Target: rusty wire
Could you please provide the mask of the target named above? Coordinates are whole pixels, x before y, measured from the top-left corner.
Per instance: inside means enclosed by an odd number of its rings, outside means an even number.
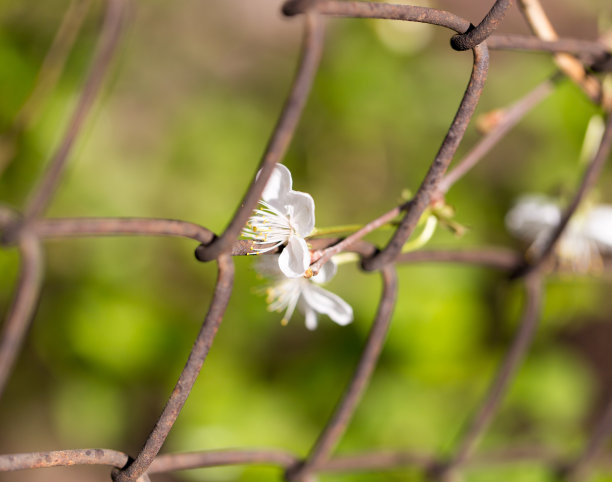
[[[591,65],[605,63],[611,54],[601,43],[581,40],[557,38],[537,0],[518,2],[536,37],[492,35],[513,3],[509,0],[496,0],[483,20],[475,28],[469,21],[450,12],[416,6],[329,0],[289,0],[282,8],[286,16],[304,15],[304,36],[301,59],[282,112],[244,198],[220,237],[203,226],[182,220],[135,218],[76,218],[52,219],[41,217],[60,182],[70,151],[102,86],[122,32],[127,0],[107,0],[106,18],[100,34],[97,49],[72,120],[46,170],[33,190],[22,214],[0,206],[0,244],[7,248],[16,246],[21,256],[21,268],[12,303],[7,312],[0,342],[0,395],[11,371],[35,311],[42,281],[43,261],[41,242],[47,239],[90,236],[182,236],[197,241],[196,258],[202,262],[217,260],[218,278],[209,309],[184,368],[155,426],[133,459],[123,452],[103,449],[85,449],[0,455],[0,472],[66,465],[90,464],[114,466],[110,476],[118,482],[149,480],[149,474],[202,467],[249,464],[272,465],[283,469],[287,481],[308,482],[318,473],[392,469],[400,467],[417,467],[434,479],[445,480],[469,466],[511,463],[520,460],[534,460],[553,468],[568,479],[579,480],[595,464],[606,464],[599,455],[612,433],[612,399],[607,405],[581,453],[572,459],[542,447],[512,447],[498,453],[476,452],[477,444],[494,418],[536,332],[548,259],[585,195],[597,181],[612,148],[612,116],[607,112],[606,131],[598,149],[561,221],[537,258],[527,261],[523,253],[489,246],[471,250],[424,250],[401,254],[401,249],[427,207],[443,199],[448,190],[465,175],[538,103],[554,90],[561,75],[566,75],[583,88],[591,100],[603,107],[610,106],[596,79],[586,72]],[[305,458],[282,450],[266,449],[223,450],[158,455],[202,368],[231,297],[233,280],[233,256],[248,254],[252,242],[237,239],[276,164],[283,159],[302,114],[321,57],[325,16],[388,19],[427,23],[456,31],[450,42],[454,50],[473,50],[473,70],[456,114],[415,196],[409,202],[394,207],[347,238],[312,239],[314,272],[333,255],[347,250],[360,254],[362,269],[382,272],[383,288],[377,313],[354,372],[334,411]],[[373,374],[389,328],[398,290],[395,271],[398,264],[423,262],[462,263],[500,270],[525,284],[525,301],[517,332],[490,385],[449,457],[428,453],[370,451],[353,455],[333,456],[334,449],[343,436]],[[537,51],[557,54],[560,71],[502,112],[501,119],[449,173],[445,174],[470,122],[487,78],[489,48]],[[382,249],[363,240],[363,236],[403,214],[390,242]],[[84,10],[88,2],[72,3]]]

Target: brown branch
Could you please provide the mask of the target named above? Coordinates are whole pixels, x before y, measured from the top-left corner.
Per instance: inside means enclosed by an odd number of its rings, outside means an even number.
[[[335,247],[324,253],[322,257],[311,269],[315,272],[330,258],[377,227],[379,223],[383,223],[399,214],[402,209],[408,211],[385,250],[362,262],[365,270],[377,270],[394,259],[400,252],[403,245],[414,229],[422,213],[429,204],[430,197],[448,166],[471,118],[483,87],[488,67],[488,53],[485,45],[474,48],[474,66],[469,83],[457,113],[427,175],[413,200],[398,208],[392,209],[347,238],[340,247]],[[419,22],[442,26],[454,30],[458,33],[465,33],[470,26],[468,21],[449,12],[424,7],[348,1],[344,2],[321,0],[313,3],[308,3],[309,7],[321,14],[344,17],[389,19]],[[292,8],[296,5],[300,5],[305,2],[289,2]]]
[[[589,57],[592,62],[603,59],[609,54],[608,48],[600,42],[566,38],[555,40],[544,40],[534,36],[512,35],[493,35],[487,39],[487,45],[490,50],[518,50],[557,53],[566,53]]]
[[[43,219],[34,221],[30,228],[33,233],[42,238],[55,238],[97,236],[137,235],[154,236],[173,236],[193,239],[202,243],[210,243],[215,236],[213,232],[199,225],[184,221],[168,219],[146,218],[58,218],[54,219]]]
[[[105,449],[78,449],[76,450],[66,450],[0,455],[0,472],[53,467],[62,466],[85,465],[107,465],[119,468],[123,467],[128,461],[128,456],[124,453],[113,450]]]
[[[456,50],[463,51],[472,49],[485,40],[498,28],[512,2],[511,0],[497,0],[479,25],[469,30],[465,33],[456,35],[451,38],[451,47]]]
[[[553,89],[560,76],[556,75],[550,79],[546,80],[515,103],[502,111],[502,118],[496,125],[494,129],[487,133],[457,165],[445,175],[438,185],[438,192],[436,196],[443,197],[453,185],[478,163],[528,112],[548,96],[553,90]]]
[[[42,282],[43,264],[43,254],[38,240],[30,234],[24,233],[19,242],[18,246],[21,257],[21,268],[12,303],[8,311],[2,329],[2,333],[0,341],[0,399],[3,392],[17,357],[19,354],[24,340],[37,306]]]
[[[96,54],[76,107],[60,145],[50,161],[45,173],[31,194],[25,212],[26,219],[30,220],[40,216],[46,208],[52,197],[57,187],[66,164],[67,159],[98,94],[109,65],[117,46],[123,21],[125,0],[107,0],[108,5],[105,20],[96,50]]]
[[[468,87],[462,100],[459,109],[439,150],[415,196],[407,207],[405,216],[384,250],[371,258],[363,261],[363,269],[370,270],[378,269],[398,256],[403,246],[414,230],[423,212],[429,205],[433,195],[437,190],[441,180],[452,159],[470,121],[483,88],[488,67],[488,53],[484,44],[474,48],[474,66]]]
[[[29,126],[37,109],[57,83],[76,38],[91,4],[91,0],[73,0],[64,15],[60,26],[44,59],[36,80],[35,86],[28,98],[24,103],[16,116],[12,126],[8,132],[0,138],[0,142],[5,144],[0,151],[0,176],[13,158],[16,137]]]
[[[555,54],[555,61],[559,68],[582,89],[593,102],[598,103],[602,101],[602,90],[599,81],[594,77],[587,74],[581,62],[571,55],[564,53]],[[550,22],[539,0],[518,0],[518,4],[522,13],[534,34],[543,40],[554,41],[558,40],[558,36],[554,28]]]
[[[314,14],[308,14],[305,19],[304,36],[302,51],[298,69],[289,94],[257,170],[248,190],[229,224],[221,236],[212,242],[208,247],[200,249],[199,260],[204,261],[209,261],[218,257],[221,253],[229,251],[255,208],[272,173],[276,164],[282,160],[293,136],[311,88],[313,80],[317,71],[323,47],[324,29],[322,19]]]
[[[573,198],[563,214],[559,223],[555,228],[541,251],[530,261],[532,262],[521,265],[513,276],[522,276],[533,271],[539,267],[551,257],[558,242],[581,202],[586,195],[593,187],[597,181],[605,163],[612,149],[612,115],[609,114],[607,118],[603,136],[597,152],[593,159],[586,169],[581,182]]]
[[[234,272],[233,261],[230,256],[225,255],[218,258],[218,277],[212,301],[208,312],[185,366],[173,391],[163,411],[138,456],[127,468],[113,473],[113,480],[117,482],[134,481],[145,473],[159,452],[187,399],[208,354],[220,325],[232,291]]]
[[[540,310],[542,295],[542,280],[540,274],[536,272],[525,279],[525,303],[519,327],[511,346],[502,363],[479,408],[468,423],[450,460],[439,467],[434,468],[433,472],[442,478],[464,463],[471,455],[479,439],[487,428],[498,409],[509,385],[515,373],[524,357],[536,331],[540,315]]]
[[[289,470],[287,475],[289,480],[295,481],[308,479],[310,473],[318,471],[318,466],[325,462],[345,431],[368,384],[380,355],[388,330],[397,295],[397,277],[394,267],[390,266],[382,269],[383,289],[380,304],[363,352],[350,382],[330,419],[318,438],[308,457],[304,462]]]
[[[241,450],[220,450],[200,452],[169,454],[158,456],[151,465],[147,473],[150,474],[190,469],[230,465],[265,465],[278,466],[286,468],[296,463],[298,459],[292,454],[285,451],[264,449],[260,450],[254,449],[245,449]]]
[[[395,261],[401,263],[439,262],[444,263],[450,262],[480,265],[487,267],[508,271],[512,270],[522,262],[522,256],[518,253],[511,250],[500,248],[479,248],[467,250],[466,249],[456,250],[419,250],[400,254]]]

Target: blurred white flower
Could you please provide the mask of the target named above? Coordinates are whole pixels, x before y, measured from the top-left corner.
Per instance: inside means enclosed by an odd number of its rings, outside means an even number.
[[[256,270],[263,275],[274,281],[266,290],[268,307],[269,311],[285,312],[281,322],[284,326],[288,323],[296,308],[304,314],[306,327],[312,331],[317,327],[319,314],[326,315],[339,325],[348,325],[353,319],[353,311],[350,305],[336,295],[322,288],[318,285],[331,279],[336,273],[337,267],[333,260],[324,264],[318,274],[310,278],[288,278],[279,270],[278,255],[263,256],[256,266]]]
[[[310,251],[304,238],[313,231],[315,219],[313,198],[309,194],[292,190],[292,179],[290,171],[283,165],[277,164],[263,192],[260,208],[254,211],[242,233],[244,237],[253,239],[253,254],[259,254],[264,253],[282,245],[286,245],[278,259],[279,268],[285,276],[292,278],[302,277],[310,264]]]
[[[612,205],[587,205],[573,215],[556,247],[556,253],[562,265],[566,265],[576,271],[584,272],[602,266],[601,253],[607,253],[612,252]],[[529,195],[520,198],[513,208],[509,211],[505,219],[507,227],[512,234],[519,238],[531,243],[530,251],[537,252],[543,248],[552,232],[561,220],[563,210],[555,200],[541,195]]]

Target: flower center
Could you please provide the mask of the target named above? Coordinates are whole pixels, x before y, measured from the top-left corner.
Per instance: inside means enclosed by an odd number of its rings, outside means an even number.
[[[243,236],[253,239],[252,254],[260,254],[271,250],[287,242],[297,232],[290,221],[290,215],[286,215],[267,202],[260,200],[261,207],[255,210],[243,231]]]

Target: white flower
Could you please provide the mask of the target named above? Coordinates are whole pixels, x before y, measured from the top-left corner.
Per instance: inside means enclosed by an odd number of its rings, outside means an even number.
[[[278,259],[278,265],[284,275],[291,278],[302,277],[310,264],[311,258],[309,249],[304,238],[313,231],[315,219],[313,198],[309,194],[292,190],[292,179],[290,171],[283,165],[277,164],[263,192],[260,208],[254,211],[242,233],[244,237],[253,239],[253,254],[259,254],[264,253],[282,245],[286,245]]]
[[[556,247],[556,252],[562,264],[568,264],[572,269],[583,272],[601,265],[601,258],[600,253],[612,252],[612,205],[588,205],[573,215]],[[506,225],[512,234],[524,240],[532,243],[530,250],[535,251],[542,249],[562,217],[562,208],[552,199],[539,195],[523,196],[508,213],[506,217]]]
[[[334,276],[337,270],[336,265],[332,260],[323,265],[318,274],[310,278],[288,278],[279,270],[278,255],[262,257],[256,266],[257,271],[266,276],[273,279],[273,283],[266,291],[269,311],[285,312],[281,322],[284,326],[288,323],[296,308],[304,314],[306,327],[311,330],[317,328],[318,314],[325,314],[335,322],[343,326],[349,324],[353,319],[353,311],[350,305],[336,295],[322,288],[318,284],[326,282]]]

